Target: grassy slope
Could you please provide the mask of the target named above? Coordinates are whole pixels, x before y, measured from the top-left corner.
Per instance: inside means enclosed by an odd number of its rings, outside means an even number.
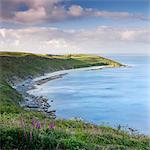
[[[14,83],[20,81],[29,77],[30,76],[34,77],[37,76],[42,75],[43,73],[56,71],[58,70],[76,68],[92,66],[99,65],[105,65],[118,66],[122,65],[114,61],[97,56],[91,55],[86,55],[82,54],[78,55],[56,55],[58,56],[51,55],[53,56],[45,55],[39,55],[28,53],[5,52],[0,52],[0,67],[1,71],[0,76],[0,91],[1,89],[0,100],[1,98],[0,104],[5,103],[9,108],[10,104],[15,104],[14,102],[18,103],[21,99],[21,96],[7,83]],[[1,105],[1,111],[4,111],[5,108],[4,105]]]
[[[59,149],[99,149],[103,148],[107,146],[109,150],[110,149],[126,149],[131,148],[148,149],[149,145],[148,141],[148,137],[138,136],[132,136],[122,131],[116,130],[108,127],[96,126],[91,124],[87,124],[81,121],[77,121],[55,120],[55,126],[56,126],[55,130],[50,130],[46,128],[43,128],[39,130],[35,129],[33,132],[34,136],[33,140],[29,142],[29,135],[27,140],[22,137],[21,142],[18,138],[18,134],[23,135],[24,129],[29,134],[30,126],[31,119],[33,117],[42,122],[45,117],[43,114],[36,112],[22,110],[17,103],[21,100],[21,95],[5,81],[15,82],[19,79],[25,79],[29,76],[35,76],[43,74],[45,72],[81,67],[100,65],[105,65],[120,66],[121,64],[101,57],[88,55],[73,55],[59,56],[37,55],[25,53],[8,53],[4,52],[0,54],[1,73],[0,80],[0,95],[1,123],[1,145],[3,149],[10,149],[14,148],[25,149],[56,149],[56,147]],[[20,128],[19,123],[21,113],[26,125],[25,127]],[[50,122],[50,118],[46,118],[47,122]]]
[[[24,79],[30,75],[33,76],[37,76],[38,74],[42,74],[45,72],[55,71],[58,70],[74,68],[85,67],[91,66],[106,65],[118,66],[122,65],[114,61],[97,56],[87,55],[71,55],[57,56],[39,55],[24,53],[0,53],[1,69],[2,69],[1,78],[5,79],[6,80],[11,79],[12,81],[12,76],[14,80],[16,76],[18,78]]]
[[[14,98],[17,101],[21,100],[19,94],[17,97],[16,91],[10,87],[6,81],[9,81],[9,83],[13,83],[17,81],[20,81],[29,77],[30,76],[34,77],[35,76],[41,75],[46,72],[51,72],[64,69],[68,69],[75,68],[91,66],[100,65],[107,65],[118,66],[122,65],[118,63],[101,57],[88,55],[75,55],[69,56],[71,55],[58,56],[38,55],[27,53],[16,53],[4,52],[0,52],[0,67],[1,71],[0,75],[1,91],[1,101],[3,102],[7,100],[9,103],[13,96]]]

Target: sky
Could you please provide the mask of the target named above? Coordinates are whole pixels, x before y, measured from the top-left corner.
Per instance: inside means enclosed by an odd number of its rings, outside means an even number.
[[[19,51],[35,53],[63,54],[66,53],[90,53],[94,54],[103,53],[109,54],[114,53],[146,54],[150,53],[150,0],[0,0],[0,51]]]

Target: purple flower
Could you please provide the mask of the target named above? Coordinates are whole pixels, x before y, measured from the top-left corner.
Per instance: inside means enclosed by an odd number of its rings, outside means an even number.
[[[32,135],[32,131],[30,131],[30,141],[32,141],[33,136]]]
[[[32,120],[32,126],[35,127],[35,124],[36,122],[34,118]]]
[[[24,139],[27,140],[27,135],[25,131],[24,132]]]
[[[49,125],[49,129],[54,129],[55,127],[54,121],[53,123],[52,121]]]
[[[41,127],[40,121],[37,121],[36,126],[37,129],[40,129]]]

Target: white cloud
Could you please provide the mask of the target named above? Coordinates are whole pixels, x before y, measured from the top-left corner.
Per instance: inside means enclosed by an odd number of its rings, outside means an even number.
[[[101,18],[118,19],[134,19],[145,20],[147,19],[144,15],[140,14],[134,14],[126,12],[120,12],[102,11],[91,8],[84,8],[79,5],[75,5],[73,4],[66,7],[65,6],[62,2],[66,2],[67,4],[67,1],[63,0],[1,0],[1,6],[2,4],[1,11],[1,21],[15,23],[34,24],[44,22],[49,22],[51,23],[61,21],[74,19],[84,17],[91,17],[89,16]],[[23,6],[27,9],[24,10],[18,9],[22,6]]]
[[[80,6],[76,5],[72,5],[69,9],[69,13],[68,11],[69,15],[79,17],[77,16],[82,16],[82,15],[84,11],[84,9]]]
[[[73,50],[77,49],[77,47],[71,43],[70,44],[68,40],[68,43],[67,40],[59,38],[55,39],[53,39],[43,42],[43,47],[47,48],[48,47],[52,47],[54,51],[55,50],[59,50],[57,51],[63,50],[68,51],[69,50]]]
[[[135,19],[144,20],[149,19],[144,16],[144,15],[136,13],[136,14],[125,12],[116,12],[102,11],[95,11],[95,16],[98,17],[106,18],[121,19]]]
[[[5,38],[5,29],[1,29],[0,32],[1,38]]]
[[[46,12],[44,8],[42,7],[40,7],[36,9],[28,9],[30,10],[23,12],[25,11],[21,12],[16,12],[15,15],[16,16],[15,19],[17,22],[28,23],[36,23],[38,21],[39,22],[45,19],[46,17]]]
[[[150,39],[149,34],[150,36],[150,29],[142,28],[117,28],[106,26],[101,26],[94,28],[90,29],[74,30],[64,30],[56,28],[36,28],[14,29],[0,29],[0,42],[1,40],[0,50],[14,50],[31,52],[40,53],[106,53],[134,53],[139,53],[148,52],[149,48]]]

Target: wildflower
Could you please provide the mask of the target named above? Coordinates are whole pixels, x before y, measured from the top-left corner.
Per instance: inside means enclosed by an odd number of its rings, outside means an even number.
[[[24,130],[24,139],[27,140],[27,134]]]
[[[40,121],[37,121],[36,126],[37,129],[40,129],[41,127]]]
[[[49,125],[49,129],[54,129],[55,127],[54,121],[53,123],[52,121]]]
[[[30,141],[32,141],[33,136],[32,135],[32,131],[30,131]]]
[[[35,127],[35,124],[36,122],[34,118],[32,120],[32,126]]]

